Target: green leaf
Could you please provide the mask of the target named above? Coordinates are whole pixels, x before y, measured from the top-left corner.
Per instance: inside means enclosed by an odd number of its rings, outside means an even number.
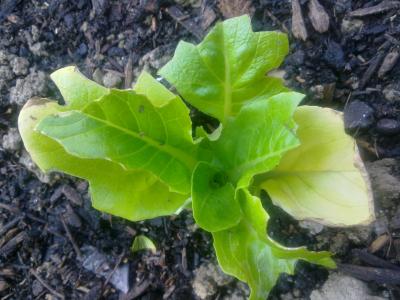
[[[134,252],[136,252],[144,250],[149,250],[153,252],[153,253],[156,252],[156,247],[153,241],[149,238],[144,235],[138,235],[140,236],[136,236],[131,247],[131,251]]]
[[[59,170],[71,175],[89,180],[92,203],[96,209],[134,221],[172,214],[183,205],[188,196],[169,192],[169,188],[148,172],[137,170],[127,171],[119,165],[106,160],[90,159],[84,159],[68,154],[62,146],[55,141],[33,130],[42,119],[66,109],[66,107],[57,105],[55,101],[37,98],[28,101],[20,113],[18,121],[19,130],[26,148],[38,166],[44,171]]]
[[[335,263],[330,257],[329,252],[312,252],[303,247],[297,248],[287,248],[280,245],[269,238],[266,233],[268,216],[262,206],[260,199],[251,195],[247,190],[239,190],[237,193],[243,213],[243,217],[240,223],[236,226],[226,230],[213,233],[214,245],[219,263],[224,272],[234,276],[250,285],[251,291],[250,300],[262,300],[266,299],[270,291],[275,284],[280,274],[283,273],[293,274],[296,262],[300,259],[331,268],[335,268]]]
[[[276,95],[265,101],[258,101],[250,103],[244,106],[237,117],[230,119],[222,131],[220,138],[212,143],[215,155],[220,163],[227,172],[232,182],[236,182],[238,187],[247,187],[254,175],[266,172],[274,168],[279,162],[282,156],[285,152],[298,146],[299,142],[294,132],[295,128],[292,117],[296,107],[303,97],[303,95],[295,92],[289,92]]]
[[[196,163],[195,154],[196,149],[189,131],[190,121],[187,109],[183,102],[176,100],[170,101],[158,108],[146,97],[129,90],[112,90],[110,93],[97,100],[90,103],[81,110],[70,111],[47,117],[38,125],[37,130],[41,133],[57,141],[72,155],[88,159],[103,159],[118,163],[127,170],[143,169],[150,172],[170,187],[171,191],[186,194],[190,193],[190,181],[192,172]]]
[[[233,185],[229,182],[227,177],[223,172],[223,171],[207,163],[200,162],[195,169],[192,180],[192,197],[193,213],[197,224],[202,228],[210,232],[226,229],[235,225],[241,220],[241,210],[238,202],[235,198],[235,190]]]
[[[201,111],[214,117],[225,123],[229,117],[239,112],[244,103],[258,99],[265,99],[287,90],[280,79],[266,76],[267,72],[279,66],[288,52],[288,40],[285,34],[277,32],[253,32],[249,16],[233,18],[217,24],[198,46],[185,42],[179,43],[172,60],[158,72],[164,77],[175,87],[185,100]]]
[[[179,97],[171,92],[160,83],[156,80],[147,72],[143,71],[138,78],[136,83],[134,87],[134,91],[135,91],[139,94],[145,95],[151,102],[155,107],[160,107],[167,104],[172,101],[180,101]],[[187,130],[191,133],[191,126],[187,126]]]
[[[51,78],[54,82],[60,91],[66,103],[70,109],[79,109],[92,101],[101,97],[107,94],[110,90],[88,79],[80,73],[76,66],[69,66],[56,71],[51,74]]]
[[[373,202],[369,188],[369,182],[361,160],[358,154],[357,148],[353,139],[345,133],[341,114],[331,109],[311,106],[301,106],[295,113],[294,118],[299,127],[297,133],[301,142],[301,146],[287,153],[278,167],[271,172],[256,179],[259,187],[266,190],[275,204],[281,207],[294,217],[301,220],[306,219],[311,219],[326,225],[345,226],[370,223],[374,218]]]

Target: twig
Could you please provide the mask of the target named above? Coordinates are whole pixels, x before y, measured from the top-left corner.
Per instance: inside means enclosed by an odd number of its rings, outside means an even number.
[[[124,256],[125,256],[125,252],[123,251],[119,256],[117,261],[113,269],[109,274],[106,279],[103,285],[103,290],[104,288],[108,283],[111,278],[112,278],[113,274],[114,274],[121,263]]]
[[[80,257],[81,259],[82,255],[81,252],[79,248],[75,242],[67,225],[63,216],[61,215],[60,214],[61,221],[62,223],[68,238],[70,241],[79,259]]]
[[[32,269],[30,269],[30,273],[47,289],[48,289],[50,293],[51,293],[55,296],[61,299],[65,299],[65,296],[62,294],[53,289],[50,285],[46,282]]]

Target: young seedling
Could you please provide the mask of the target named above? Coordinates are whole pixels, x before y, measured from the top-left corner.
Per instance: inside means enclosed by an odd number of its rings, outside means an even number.
[[[88,180],[94,208],[134,221],[174,214],[191,203],[195,220],[201,228],[211,233],[219,263],[224,271],[247,283],[251,289],[251,300],[265,299],[281,272],[293,274],[296,262],[300,259],[331,268],[336,267],[330,253],[309,251],[305,247],[287,248],[273,241],[266,233],[269,216],[262,206],[259,196],[261,190],[267,191],[274,203],[299,220],[310,219],[326,225],[343,226],[368,223],[374,216],[366,177],[353,140],[345,134],[341,114],[330,109],[311,106],[298,106],[304,96],[285,87],[280,79],[264,75],[280,65],[288,51],[287,35],[276,32],[252,32],[249,16],[242,16],[217,24],[198,46],[180,41],[173,59],[158,72],[176,88],[182,98],[198,110],[219,120],[221,126],[209,135],[200,127],[193,132],[188,108],[179,96],[175,95],[147,73],[142,73],[131,90],[107,89],[87,79],[74,67],[66,67],[50,75],[64,97],[66,105],[61,105],[46,99],[32,99],[23,108],[19,117],[19,127],[25,146],[38,166],[44,171],[57,170]]]

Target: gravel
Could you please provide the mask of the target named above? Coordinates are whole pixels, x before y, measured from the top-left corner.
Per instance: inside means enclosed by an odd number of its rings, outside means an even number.
[[[47,77],[45,73],[41,71],[33,71],[23,79],[17,79],[16,84],[11,90],[10,95],[10,102],[16,104],[20,106],[24,105],[29,99],[35,96],[45,96],[47,91]]]

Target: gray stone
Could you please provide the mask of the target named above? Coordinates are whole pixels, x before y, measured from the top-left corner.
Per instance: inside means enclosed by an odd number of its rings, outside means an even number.
[[[21,138],[20,136],[17,128],[10,128],[7,133],[7,134],[4,135],[2,139],[2,148],[9,151],[18,151],[21,145]]]
[[[105,87],[109,88],[113,88],[117,87],[121,84],[122,80],[120,76],[119,76],[113,72],[108,72],[104,75],[103,79],[103,83]]]
[[[337,273],[331,273],[327,280],[321,288],[312,292],[310,298],[312,300],[378,300],[382,300],[385,298],[370,295],[370,292],[367,285],[363,282],[357,279]]]
[[[197,296],[201,299],[210,299],[218,291],[218,287],[224,286],[232,282],[233,278],[223,273],[219,267],[214,264],[209,262],[202,264],[199,268],[195,270],[195,276],[192,285],[194,291]]]
[[[8,63],[8,53],[4,50],[0,50],[0,64],[3,65]]]
[[[25,58],[21,57],[16,57],[12,59],[11,63],[12,69],[15,75],[26,75],[28,72],[29,65],[29,61]]]
[[[47,89],[47,85],[46,83],[47,77],[45,73],[41,71],[33,71],[23,79],[17,79],[16,84],[12,89],[11,87],[10,96],[10,102],[14,103],[21,106],[25,104],[29,99],[35,96],[45,96]]]
[[[139,60],[139,68],[136,69],[139,70],[145,70],[147,71],[158,70],[168,62],[172,57],[174,48],[173,45],[164,45],[158,47],[147,53]],[[139,72],[134,75],[139,76]]]
[[[396,159],[389,158],[385,158],[371,163],[367,163],[366,167],[371,179],[372,188],[375,199],[380,208],[390,208],[396,204],[400,196],[400,178],[395,175],[395,168],[399,165],[400,161]]]
[[[349,240],[347,236],[343,233],[338,233],[332,238],[330,243],[329,245],[329,249],[332,253],[337,254],[346,254],[349,246]]]
[[[29,46],[29,49],[32,53],[33,54],[37,56],[48,56],[48,54],[46,50],[45,51],[46,43],[44,42],[37,42]]]
[[[100,68],[96,68],[92,75],[93,80],[99,84],[103,84],[103,79],[104,75],[101,69]]]
[[[13,78],[13,73],[10,67],[8,66],[0,66],[0,78],[4,80],[9,80]]]
[[[382,134],[385,135],[389,135],[387,136],[394,135],[400,133],[400,123],[399,121],[394,119],[385,118],[380,120],[379,120],[376,127],[377,132]]]
[[[38,179],[42,182],[47,184],[51,184],[53,181],[54,176],[49,175],[51,174],[46,174],[42,172],[32,160],[29,154],[24,150],[23,150],[21,155],[19,159],[19,163],[24,166],[30,171],[35,174]]]
[[[400,83],[393,83],[395,84],[390,84],[385,87],[382,92],[386,100],[391,101],[400,101]]]
[[[348,19],[344,18],[342,21],[341,27],[341,31],[344,33],[353,33],[358,31],[363,27],[364,23],[362,20],[353,18]]]
[[[355,131],[369,128],[374,122],[374,110],[369,106],[361,101],[355,100],[345,107],[344,114],[344,121],[346,129],[353,132]]]
[[[309,234],[315,235],[321,232],[324,228],[325,227],[321,224],[314,221],[306,220],[299,222],[300,227],[301,227],[308,230],[311,233]]]

